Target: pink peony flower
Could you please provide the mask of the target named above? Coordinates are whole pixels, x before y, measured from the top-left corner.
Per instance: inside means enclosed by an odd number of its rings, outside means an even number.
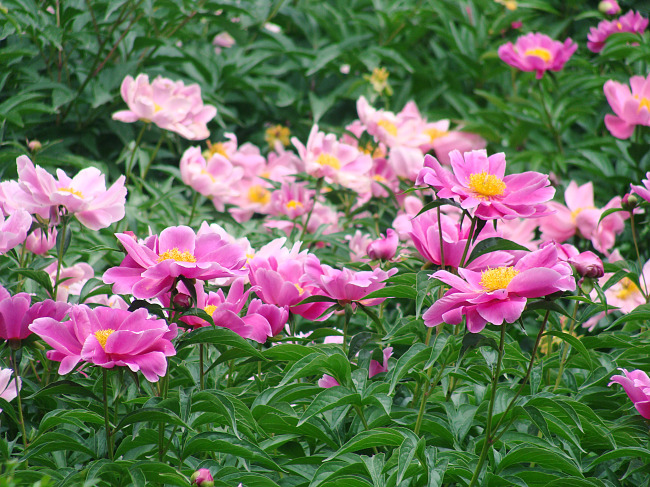
[[[348,244],[350,251],[350,262],[369,262],[367,251],[368,247],[373,241],[371,235],[362,233],[358,228],[353,235],[347,234],[344,237]]]
[[[438,271],[431,276],[451,286],[444,296],[433,304],[423,316],[426,327],[436,326],[444,322],[451,324],[460,324],[465,316],[469,333],[479,333],[488,322],[499,326],[505,321],[510,324],[520,317],[525,307],[528,298],[539,298],[558,291],[575,290],[576,286],[571,267],[565,262],[559,261],[556,248],[550,245],[538,250],[527,254],[512,266],[501,266],[478,272],[460,268],[458,276],[446,271]]]
[[[209,470],[210,469],[203,468],[196,470],[192,475],[190,479],[191,481],[191,485],[195,485],[199,487],[211,487],[214,485],[213,478]]]
[[[229,48],[233,47],[236,43],[235,39],[227,31],[223,31],[215,36],[212,42],[216,54],[218,55],[222,52],[222,48]]]
[[[340,383],[333,377],[329,375],[325,374],[324,374],[322,378],[318,380],[318,386],[322,388],[329,388],[337,386],[340,386]]]
[[[388,371],[388,360],[392,355],[393,347],[388,347],[383,350],[383,363],[380,364],[377,360],[371,360],[369,367],[369,379],[376,375],[380,373]]]
[[[158,76],[151,84],[147,75],[141,74],[134,80],[130,75],[123,80],[121,87],[121,94],[130,109],[117,112],[113,114],[113,119],[128,123],[132,123],[141,120],[147,123],[152,122],[162,129],[172,131],[189,140],[204,140],[210,135],[206,124],[216,116],[216,108],[210,105],[204,105],[201,96],[201,90],[198,84],[186,85],[181,81],[173,82],[172,80]]]
[[[385,280],[397,272],[396,267],[386,272],[378,268],[372,271],[354,271],[344,268],[340,270],[321,263],[315,255],[309,254],[305,264],[306,274],[324,295],[336,300],[342,305],[358,301],[362,301],[364,297],[372,292],[385,287]],[[365,301],[361,304],[368,305],[379,304],[384,299],[378,298]]]
[[[388,229],[385,237],[381,234],[379,239],[372,241],[367,248],[367,253],[371,260],[390,260],[395,256],[399,240],[398,234],[392,229]]]
[[[412,230],[412,220],[422,209],[424,205],[421,199],[416,196],[408,195],[403,202],[403,209],[399,210],[397,215],[392,224],[393,227],[399,235],[400,240],[409,240],[409,234]]]
[[[614,137],[621,139],[628,139],[633,133],[636,125],[650,126],[650,74],[646,79],[641,76],[633,76],[630,80],[631,92],[630,87],[612,80],[607,81],[604,86],[605,95],[615,115],[609,114],[605,114],[605,124],[607,128]]]
[[[459,151],[453,151],[449,154],[453,173],[443,168],[437,160],[428,154],[425,158],[425,166],[419,173],[416,185],[430,185],[437,190],[438,198],[452,198],[460,202],[462,209],[473,209],[476,217],[486,220],[499,218],[512,219],[519,217],[539,217],[549,213],[545,203],[553,197],[556,190],[549,185],[548,176],[533,171],[505,176],[505,154],[498,153],[488,157],[485,150],[465,152],[464,157]]]
[[[0,212],[0,255],[1,255],[12,249],[25,241],[28,232],[32,224],[32,217],[27,211],[21,210],[17,210],[5,220]]]
[[[44,216],[54,212],[59,207],[64,207],[68,214],[72,214],[85,226],[93,230],[98,230],[122,219],[125,213],[125,200],[127,191],[124,185],[125,177],[121,176],[107,191],[105,181],[105,177],[97,168],[91,167],[83,169],[71,180],[63,170],[57,170],[57,180],[51,175],[39,166],[35,166],[27,156],[21,156],[17,158],[18,174],[18,181],[21,191],[19,197],[27,211]]]
[[[21,388],[22,382],[20,378],[16,379],[11,378],[13,371],[9,368],[0,368],[0,398],[1,398],[8,402],[12,400],[18,396],[18,392]],[[2,412],[1,408],[0,412]]]
[[[46,230],[39,228],[34,229],[26,238],[25,243],[26,248],[31,252],[38,255],[43,255],[56,246],[57,231],[55,227],[50,227]]]
[[[585,251],[569,259],[568,262],[573,265],[579,275],[584,277],[593,278],[601,278],[604,274],[604,266],[602,260],[597,255],[590,251]]]
[[[49,299],[37,303],[31,304],[31,295],[27,293],[21,293],[11,296],[4,287],[0,286],[0,338],[6,340],[21,340],[27,338],[31,333],[28,327],[35,319],[43,317],[50,317],[57,320],[63,319],[69,307],[67,303],[55,302]]]
[[[57,292],[56,301],[67,302],[69,295],[74,295],[79,296],[83,287],[90,279],[94,277],[94,270],[89,264],[81,262],[66,268],[61,268],[59,279],[61,280]],[[57,272],[57,262],[55,261],[44,269],[50,276],[51,281],[54,286]]]
[[[487,145],[487,141],[477,134],[467,132],[457,131],[451,131],[435,136],[432,135],[431,146],[435,152],[436,157],[440,163],[448,165],[452,163],[448,154],[455,149],[461,152],[468,152],[474,150],[484,149]]]
[[[646,373],[640,370],[634,370],[630,372],[621,368],[623,375],[613,375],[608,386],[610,386],[614,383],[618,383],[623,386],[625,391],[639,413],[643,418],[650,419],[650,379]]]
[[[621,10],[621,8],[616,0],[604,0],[599,3],[598,7],[599,11],[608,15],[614,15],[618,14]]]
[[[626,32],[643,34],[648,25],[648,20],[636,12],[631,11],[617,19],[613,20],[604,20],[599,23],[597,27],[591,27],[588,36],[588,40],[587,47],[593,52],[597,53],[602,51],[609,36],[615,33]]]
[[[30,330],[38,335],[55,350],[47,351],[47,358],[60,362],[59,375],[66,375],[81,361],[107,368],[118,366],[126,366],[134,372],[141,371],[148,381],[155,382],[167,372],[167,357],[176,353],[171,341],[177,333],[175,324],[171,329],[162,319],[148,319],[148,310],[141,308],[133,312],[118,309],[99,307],[92,309],[85,305],[78,305],[71,308],[68,313],[70,319],[62,322],[52,318],[39,318],[30,325]]]
[[[531,33],[519,37],[514,45],[510,42],[499,47],[498,54],[501,60],[514,67],[524,71],[536,71],[536,79],[541,79],[547,70],[558,71],[562,70],[564,65],[577,49],[578,45],[569,38],[563,43],[556,41],[545,35],[540,33]]]
[[[299,183],[288,183],[284,182],[280,188],[271,194],[271,205],[270,214],[276,216],[283,215],[292,220],[294,220],[308,213],[314,204],[314,191],[307,189],[307,183],[303,182]]]
[[[103,277],[105,283],[114,285],[114,292],[120,294],[129,293],[140,299],[152,298],[169,291],[176,278],[182,275],[187,278],[204,280],[245,275],[246,271],[242,268],[245,262],[244,252],[238,245],[228,243],[215,233],[206,233],[197,236],[191,228],[186,226],[167,227],[159,236],[151,236],[144,243],[140,243],[128,234],[116,234],[128,254],[119,267],[114,267],[107,270]]]
[[[650,202],[650,172],[646,172],[646,179],[642,180],[643,186],[631,184],[631,190],[646,201]]]

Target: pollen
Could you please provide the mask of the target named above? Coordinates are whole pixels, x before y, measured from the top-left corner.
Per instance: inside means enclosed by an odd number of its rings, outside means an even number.
[[[373,179],[378,182],[382,183],[386,183],[387,182],[386,178],[379,174],[376,174],[372,176],[372,180]]]
[[[105,330],[100,330],[95,332],[94,334],[103,349],[105,349],[106,342],[108,338],[111,334],[115,332],[115,330],[111,329],[103,329]]]
[[[478,198],[487,198],[497,196],[502,196],[504,193],[507,185],[498,177],[492,174],[488,174],[485,170],[484,172],[471,174],[469,178],[469,187],[475,194]]]
[[[200,173],[201,175],[208,176],[213,183],[217,182],[213,175],[204,169],[202,169]]]
[[[510,282],[519,272],[511,266],[503,266],[492,269],[488,269],[482,272],[480,283],[483,288],[488,292],[506,288]]]
[[[303,208],[303,206],[304,206],[302,202],[295,200],[290,200],[286,205],[287,208],[290,209]]]
[[[616,293],[616,297],[623,300],[628,299],[632,295],[639,293],[639,289],[630,279],[626,277],[620,281],[621,285],[621,289]]]
[[[72,188],[66,187],[64,188],[59,188],[58,191],[61,192],[66,192],[74,195],[80,198],[83,198],[83,196],[82,192],[79,191]]]
[[[304,288],[301,287],[298,283],[294,283],[294,285],[298,291],[301,296],[305,291]]]
[[[265,139],[271,148],[275,147],[275,142],[278,141],[285,147],[290,144],[290,137],[291,133],[289,128],[281,125],[275,125],[266,129],[265,135]]]
[[[269,203],[271,199],[271,195],[269,191],[260,185],[254,185],[249,188],[248,193],[248,198],[250,202],[265,205]]]
[[[580,207],[572,211],[571,214],[572,221],[576,222],[575,221],[580,213],[585,210],[590,209],[595,209],[595,207],[593,206],[588,206],[586,207]]]
[[[377,123],[378,126],[382,128],[388,133],[392,136],[396,136],[398,132],[398,130],[395,124],[387,120],[383,119]]]
[[[638,94],[633,97],[637,100],[638,100],[639,104],[637,111],[638,112],[639,112],[645,107],[649,112],[650,110],[650,99],[649,99],[645,97],[641,97],[640,100]]]
[[[162,110],[162,107],[158,104],[154,102],[154,113],[157,113]]]
[[[528,49],[524,52],[524,56],[533,56],[541,59],[545,62],[549,62],[552,58],[551,52],[547,49],[539,47],[536,48]]]
[[[424,132],[429,136],[431,141],[433,141],[447,134],[449,132],[440,130],[432,127],[431,128],[425,129]]]
[[[217,307],[216,305],[208,305],[204,307],[204,311],[210,316],[213,316],[214,312],[216,311]]]
[[[185,251],[181,252],[177,247],[166,251],[159,255],[158,262],[170,259],[175,261],[182,262],[195,263],[196,259],[194,255],[189,251]]]
[[[322,166],[327,166],[331,167],[336,170],[339,170],[341,167],[340,160],[336,157],[330,154],[325,153],[321,153],[316,160],[316,163]]]
[[[213,144],[209,141],[207,141],[208,149],[202,153],[205,159],[209,159],[216,154],[218,154],[228,159],[228,155],[223,143],[219,142]]]

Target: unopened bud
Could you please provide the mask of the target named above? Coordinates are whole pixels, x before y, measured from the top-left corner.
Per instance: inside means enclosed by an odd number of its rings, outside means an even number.
[[[179,293],[174,296],[173,300],[174,308],[179,309],[186,310],[192,307],[193,304],[191,296],[183,293]]]
[[[621,207],[626,210],[628,211],[632,211],[633,210],[638,206],[639,202],[638,198],[635,194],[628,193],[623,196],[621,203]]]
[[[605,14],[610,15],[615,15],[621,12],[621,8],[616,0],[604,0],[599,3],[598,7],[599,11]]]
[[[42,147],[42,145],[39,140],[35,140],[28,142],[28,148],[31,150],[29,151],[35,152],[39,151]]]
[[[195,472],[191,477],[191,485],[195,485],[201,487],[214,487],[214,482],[209,470],[205,468],[201,468]]]
[[[580,276],[590,278],[601,278],[604,274],[604,267],[601,259],[591,251],[586,251],[569,259],[568,262],[573,265]]]

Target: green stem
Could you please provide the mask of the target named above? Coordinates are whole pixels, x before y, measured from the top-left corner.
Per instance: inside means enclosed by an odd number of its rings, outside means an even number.
[[[343,352],[347,357],[348,350],[347,343],[349,322],[353,312],[350,304],[346,304],[345,307],[344,319],[343,336]]]
[[[488,409],[488,413],[486,427],[486,434],[485,439],[479,459],[473,476],[468,487],[473,487],[477,482],[483,466],[487,458],[488,453],[493,440],[492,434],[497,428],[492,429],[492,422],[498,382],[501,371],[501,367],[505,344],[506,327],[504,323],[501,327],[501,331],[498,355],[498,357],[492,382],[491,394]]]
[[[445,270],[444,246],[443,232],[442,228],[441,219],[441,210],[439,205],[436,210],[437,210],[438,227],[439,239],[440,250],[441,270]]]
[[[536,354],[548,321],[550,310],[547,310],[545,314],[543,322],[538,333],[537,339],[531,352],[531,357],[526,374],[516,394],[508,405],[493,431],[497,431],[507,414],[514,405],[516,401],[521,394],[531,374]],[[495,440],[499,438],[507,430],[505,430],[496,436]]]
[[[194,192],[194,194],[192,204],[191,211],[188,222],[188,226],[191,226],[193,218],[195,213],[198,200],[199,196],[199,192]]]
[[[641,260],[638,244],[634,218],[634,214],[633,210],[628,213],[630,213],[631,227],[633,240],[638,262],[639,270],[639,280],[643,279],[643,286],[639,286],[641,293],[646,301],[647,302],[649,297],[647,284],[643,270],[643,266]],[[641,282],[638,283],[641,284]]]
[[[563,373],[566,359],[568,354],[569,348],[568,344],[565,344],[564,350],[563,350],[560,362],[560,366],[558,371],[558,375],[553,389],[553,393],[559,386]],[[573,332],[576,324],[576,318],[578,306],[579,303],[576,301],[572,315],[571,322],[568,333],[570,336]]]
[[[142,139],[145,131],[148,127],[148,123],[144,123],[142,128],[137,138],[131,154],[131,156],[128,164],[126,167],[126,175],[125,186],[128,185],[129,180],[132,174],[135,155]]]
[[[12,365],[14,374],[14,378],[16,389],[17,394],[18,410],[19,419],[23,440],[24,447],[27,448],[28,444],[25,426],[23,414],[22,410],[22,406],[21,395],[18,382],[19,375],[18,372],[18,365],[16,360],[14,348],[10,344],[10,352]]]
[[[313,212],[322,187],[324,178],[321,177],[317,180],[314,197],[313,198],[313,203],[308,213],[298,240],[298,241],[302,241],[307,230],[308,224],[311,218]]]
[[[68,219],[67,214],[63,216],[60,236],[58,249],[57,250],[57,269],[52,298],[56,301],[57,297],[63,257],[65,252],[65,243],[67,239],[66,232],[67,234],[67,223]]]
[[[201,343],[199,347],[199,351],[200,357],[199,356],[200,374],[200,390],[204,390],[204,345]]]
[[[107,384],[108,380],[107,376],[108,372],[106,368],[102,368],[103,376],[103,391],[104,413],[105,425],[106,445],[108,453],[109,458],[112,462],[114,459],[114,455],[113,451],[111,430],[109,421],[108,400]]]
[[[560,154],[564,154],[564,150],[562,144],[560,135],[553,124],[550,112],[546,104],[543,87],[542,88],[541,80],[538,80],[539,93],[542,106],[548,122],[548,127],[552,134]]]
[[[468,250],[470,246],[473,239],[473,237],[476,225],[476,217],[472,217],[471,222],[470,230],[468,236],[467,242],[465,246],[459,266],[459,267],[463,267],[465,264],[465,260],[467,256]]]
[[[166,135],[166,131],[165,133],[164,131],[160,138],[152,153],[143,173],[141,177],[144,180],[147,175],[152,163],[157,155],[157,154]]]

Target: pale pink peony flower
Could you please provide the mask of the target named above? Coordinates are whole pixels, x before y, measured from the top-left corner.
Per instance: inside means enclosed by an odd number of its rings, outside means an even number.
[[[642,180],[643,186],[631,184],[631,190],[636,194],[645,200],[650,202],[650,172],[646,172],[646,179]]]
[[[176,325],[169,327],[163,319],[149,319],[147,310],[143,308],[138,309],[133,312],[105,307],[99,307],[92,309],[85,305],[78,305],[70,308],[68,315],[70,319],[62,322],[51,318],[40,318],[30,325],[29,329],[55,349],[47,352],[49,360],[60,361],[59,374],[64,375],[72,371],[81,360],[105,368],[112,368],[116,366],[126,366],[134,372],[141,371],[148,381],[155,382],[167,372],[167,357],[175,355],[175,350],[170,340],[177,336]]]
[[[455,130],[447,132],[436,136],[432,135],[431,146],[435,152],[436,158],[443,164],[452,164],[448,154],[455,149],[461,152],[466,152],[474,150],[484,149],[487,145],[487,141],[477,134]]]
[[[121,176],[107,191],[105,181],[105,177],[97,168],[91,167],[83,169],[71,180],[61,168],[57,170],[57,180],[51,175],[39,166],[35,166],[27,156],[21,156],[17,158],[18,174],[18,182],[22,191],[21,199],[30,213],[37,213],[43,216],[42,211],[49,213],[61,206],[65,208],[68,214],[74,214],[81,224],[93,230],[104,228],[122,219],[125,213],[125,200],[127,191],[124,185],[125,177]]]
[[[396,268],[385,271],[378,268],[372,271],[355,271],[345,268],[339,270],[321,263],[315,255],[309,254],[305,264],[305,270],[308,277],[320,290],[323,294],[337,301],[341,305],[352,303],[360,301],[365,305],[374,305],[382,302],[384,298],[377,298],[363,301],[364,297],[371,293],[384,287],[388,278],[397,272]]]
[[[425,158],[425,167],[420,171],[416,184],[433,186],[440,198],[452,198],[460,202],[461,207],[465,209],[474,209],[474,216],[485,220],[502,218],[506,219],[539,217],[548,213],[546,202],[550,200],[555,193],[555,189],[550,186],[548,176],[533,171],[505,176],[505,154],[498,153],[488,157],[485,150],[467,152],[463,155],[457,151],[451,151],[450,156],[453,173],[443,168],[437,160],[428,154]]]
[[[393,348],[391,347],[387,347],[382,351],[383,357],[383,363],[379,363],[379,362],[375,360],[371,360],[369,367],[369,379],[376,375],[380,373],[388,371],[388,359],[392,356]]]
[[[57,232],[56,227],[51,227],[46,230],[39,228],[35,228],[27,237],[25,241],[25,247],[31,252],[38,255],[43,255],[56,246],[56,242]]]
[[[532,219],[525,218],[521,219],[501,220],[498,225],[498,229],[502,237],[515,242],[527,248],[532,251],[538,249],[538,242],[535,236],[535,231],[539,225],[540,219]]]
[[[350,251],[350,262],[369,262],[367,251],[368,246],[373,242],[372,238],[369,234],[363,233],[358,228],[353,235],[347,234],[344,237],[348,244]]]
[[[229,48],[233,47],[236,43],[235,39],[227,31],[223,31],[215,36],[212,42],[216,54],[219,55],[222,51],[223,48]]]
[[[22,382],[20,378],[15,379],[11,377],[13,372],[11,368],[0,368],[0,398],[1,398],[8,402],[12,400],[17,397],[18,393],[21,388]],[[2,412],[1,408],[0,412]]]
[[[526,305],[527,299],[543,297],[558,291],[574,291],[576,286],[570,265],[559,260],[556,248],[551,245],[527,254],[512,266],[501,266],[478,272],[460,268],[458,276],[446,271],[437,271],[432,277],[440,280],[451,287],[442,298],[436,301],[423,315],[425,326],[436,326],[444,322],[455,325],[460,324],[465,316],[469,333],[479,333],[488,322],[500,326],[503,322],[512,323],[520,317]]]
[[[398,234],[392,229],[388,229],[385,236],[380,234],[380,238],[373,241],[367,246],[367,255],[373,260],[390,260],[395,256],[399,240]]]
[[[21,293],[11,296],[4,287],[0,286],[0,338],[6,340],[22,340],[28,337],[31,333],[28,327],[35,319],[43,317],[50,317],[54,319],[59,320],[63,318],[68,310],[69,304],[53,301],[50,299],[32,304],[31,302],[32,296],[27,293]]]
[[[398,211],[398,213],[392,224],[393,227],[399,235],[400,240],[408,240],[410,237],[409,233],[412,231],[412,220],[422,209],[424,205],[421,199],[416,196],[408,195],[404,200],[403,205],[404,209]]]
[[[630,11],[616,20],[604,20],[599,23],[597,27],[591,27],[588,36],[588,40],[587,47],[593,52],[597,53],[602,51],[609,36],[615,33],[626,32],[643,34],[648,25],[648,20],[642,16],[638,12]]]
[[[598,7],[599,11],[608,15],[614,15],[618,14],[621,10],[617,0],[604,0],[599,3]]]
[[[21,210],[17,210],[5,220],[0,213],[0,255],[1,255],[14,248],[25,241],[28,232],[32,224],[32,217],[27,211]]]
[[[116,234],[128,254],[119,267],[114,267],[107,270],[102,278],[106,284],[114,284],[114,293],[122,294],[129,293],[140,299],[152,298],[169,291],[175,280],[181,275],[189,279],[199,279],[204,280],[245,275],[247,271],[243,267],[246,258],[241,248],[222,239],[219,235],[212,233],[198,235],[188,226],[169,227],[162,231],[159,237],[154,235],[146,239],[144,243],[140,243],[128,234]]]
[[[612,80],[607,81],[604,86],[604,93],[615,115],[605,114],[605,125],[613,136],[620,139],[627,139],[632,136],[636,125],[650,126],[650,74],[648,77],[634,76],[630,78],[630,87]]]
[[[316,320],[333,304],[329,302],[317,302],[297,305],[302,301],[313,295],[322,295],[323,293],[311,280],[305,273],[305,264],[309,254],[307,250],[300,252],[301,242],[296,242],[290,250],[284,247],[287,238],[279,238],[262,247],[248,263],[250,282],[256,286],[256,293],[265,303],[283,307],[288,306],[290,311],[310,320]]]
[[[621,368],[623,375],[613,375],[608,386],[610,386],[614,383],[618,383],[623,386],[626,393],[641,416],[650,420],[650,379],[644,371],[636,370],[629,372],[625,369]]]
[[[514,45],[510,42],[499,47],[498,54],[501,60],[514,67],[524,71],[536,71],[536,79],[541,79],[547,70],[558,71],[562,70],[564,65],[577,49],[578,45],[569,38],[563,43],[552,39],[544,34],[538,33],[531,33],[519,37]]]
[[[121,86],[121,94],[130,109],[117,112],[113,114],[113,119],[128,123],[132,123],[141,120],[147,123],[153,123],[162,129],[172,131],[189,140],[204,140],[210,135],[206,124],[216,116],[216,108],[210,105],[204,105],[201,96],[201,90],[198,84],[186,85],[181,81],[173,82],[172,80],[158,76],[151,84],[147,75],[141,74],[135,80],[130,76],[126,77]]]
[[[284,215],[290,219],[294,220],[308,213],[314,204],[314,199],[315,191],[307,189],[307,183],[303,182],[299,183],[290,183],[286,182],[277,190],[272,192],[271,197],[271,206],[268,214],[275,216]]]
[[[203,153],[207,160],[213,157],[222,157],[228,160],[233,166],[243,168],[246,177],[251,177],[262,174],[266,169],[267,162],[264,156],[260,154],[260,149],[256,146],[250,143],[246,143],[239,145],[235,134],[231,133],[227,133],[223,135],[227,140],[213,144],[208,141],[208,150]]]
[[[71,267],[61,268],[59,279],[61,281],[58,287],[56,299],[58,301],[67,302],[69,295],[74,295],[79,296],[83,287],[94,275],[94,270],[89,264],[83,262],[75,264]],[[55,261],[44,269],[50,276],[51,281],[54,286],[57,272],[57,262]]]

